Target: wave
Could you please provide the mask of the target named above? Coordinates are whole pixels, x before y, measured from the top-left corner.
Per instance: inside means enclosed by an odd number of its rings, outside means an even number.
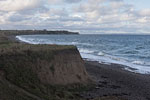
[[[89,46],[93,46],[93,44],[87,43],[74,42],[72,42],[70,43],[74,45],[78,45]]]
[[[138,54],[139,52],[135,50],[131,50],[133,51],[126,51],[123,53],[128,54]]]
[[[28,37],[27,38],[23,35],[21,36],[16,36],[16,38],[24,42],[32,44],[51,44],[64,45],[80,45],[84,46],[82,45],[87,46],[93,46],[93,44],[87,43],[73,42],[64,42],[60,41],[62,42],[48,40],[44,39],[42,39],[31,37],[32,38]]]
[[[100,56],[104,56],[106,54],[102,52],[99,52],[98,55]]]
[[[146,63],[142,61],[137,61],[139,60],[131,62],[134,64],[140,65],[144,65]]]
[[[79,43],[77,42],[71,42],[71,44],[75,45]]]
[[[79,52],[82,53],[86,53],[91,54],[89,53],[94,53],[94,51],[92,50],[87,49],[79,48]]]
[[[64,42],[51,41],[47,39],[31,38],[27,37],[29,38],[27,38],[23,36],[16,36],[17,39],[24,42],[31,44],[51,44],[64,45],[71,45],[74,43]]]
[[[24,42],[31,44],[36,44],[38,42],[34,42],[33,43],[34,39],[27,39],[21,36],[16,36],[17,39]]]
[[[132,62],[130,62],[124,59],[118,57],[114,57],[109,55],[101,56],[92,54],[88,54],[84,53],[81,52],[82,59],[83,58],[84,58],[89,61],[98,61],[99,63],[108,64],[109,64],[109,65],[113,63],[116,64],[124,65],[125,70],[126,70],[137,73],[146,74],[150,74],[150,67],[148,66],[141,65],[143,64],[142,61],[134,61],[134,63]]]

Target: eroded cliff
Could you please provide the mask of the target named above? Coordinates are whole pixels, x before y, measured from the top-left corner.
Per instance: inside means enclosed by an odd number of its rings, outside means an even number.
[[[63,85],[75,83],[87,83],[89,78],[84,66],[84,63],[76,47],[72,46],[62,46],[62,47],[51,45],[33,45],[23,44],[15,45],[15,43],[13,47],[11,44],[11,46],[3,48],[1,48],[0,58],[1,62],[0,63],[4,66],[0,66],[5,70],[6,74],[6,76],[9,80],[14,79],[26,78],[28,77],[23,77],[23,75],[27,74],[27,70],[33,71],[31,72],[35,74],[36,74],[38,79],[40,80],[40,82],[47,84],[56,84]],[[9,78],[10,75],[13,78]]]
[[[75,48],[71,49],[68,49],[59,51],[59,49],[57,52],[55,51],[53,58],[51,61],[45,61],[41,60],[37,62],[38,67],[37,70],[36,70],[41,81],[42,82],[50,84],[63,84],[63,85],[75,83],[87,83],[89,78],[84,66],[84,63],[77,49]],[[44,68],[43,66],[44,64]]]
[[[5,85],[8,91],[5,92],[7,92],[11,90],[13,95],[6,95],[5,97],[13,96],[17,98],[16,93],[20,91],[21,95],[26,95],[30,97],[30,96],[35,95],[35,99],[37,95],[40,98],[48,99],[51,98],[56,98],[57,93],[61,93],[55,91],[60,90],[55,88],[61,86],[60,88],[62,88],[62,86],[78,84],[87,84],[91,82],[87,73],[84,66],[84,62],[81,57],[76,47],[72,46],[68,46],[46,45],[32,45],[21,43],[14,43],[10,44],[6,44],[0,45],[0,83],[2,85],[1,83],[8,83]],[[0,92],[0,95],[2,98],[5,93],[6,94],[3,90],[3,92]],[[67,90],[63,88],[61,91],[65,91]],[[12,87],[8,87],[11,83]],[[67,93],[63,93],[64,95],[68,95]],[[5,86],[1,86],[0,89],[1,89]],[[31,95],[29,94],[28,93],[28,92],[32,94]],[[18,90],[19,89],[24,89],[22,90]],[[13,94],[14,92],[15,90],[15,94]],[[67,97],[62,97],[65,98]]]

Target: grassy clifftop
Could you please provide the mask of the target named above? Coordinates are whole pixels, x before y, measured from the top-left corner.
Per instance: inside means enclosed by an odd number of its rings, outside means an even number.
[[[75,94],[78,92],[85,89],[83,85],[78,85],[81,84],[85,84],[89,82],[90,81],[87,73],[84,67],[84,63],[76,47],[72,46],[68,46],[48,45],[33,45],[21,43],[16,43],[18,42],[9,40],[5,34],[1,35],[0,36],[0,99],[5,100],[12,100],[12,98],[15,100],[60,100],[58,99],[65,100],[78,100],[82,99],[80,98]]]

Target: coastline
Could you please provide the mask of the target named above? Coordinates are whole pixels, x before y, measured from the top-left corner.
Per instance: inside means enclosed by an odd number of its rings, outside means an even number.
[[[96,87],[90,90],[80,94],[84,98],[94,100],[101,100],[101,98],[104,98],[104,100],[150,100],[150,75],[146,74],[141,74],[135,73],[125,70],[123,65],[115,64],[108,65],[106,64],[102,64],[95,61],[88,61],[84,60],[85,62],[85,66],[89,75],[91,76],[91,78],[95,80],[97,84]],[[10,36],[9,39],[15,42],[21,42],[16,39],[15,34],[14,36]],[[111,99],[106,99],[110,97]],[[99,98],[97,99],[92,99],[94,98]],[[112,99],[113,97],[115,99]],[[24,41],[23,43],[25,43]]]
[[[125,48],[120,50],[118,47],[122,45],[116,43],[116,46],[110,43],[106,44],[104,43],[106,42],[105,40],[106,36],[95,35],[92,37],[88,35],[78,35],[74,36],[74,35],[69,36],[57,35],[52,35],[42,36],[36,35],[38,36],[31,36],[33,37],[27,36],[17,36],[17,38],[25,42],[27,42],[30,44],[38,44],[38,43],[43,44],[47,44],[66,45],[73,45],[77,46],[81,56],[83,56],[81,57],[87,59],[90,61],[99,61],[100,63],[111,64],[111,63],[120,64],[126,66],[125,69],[130,71],[132,72],[144,74],[150,74],[149,60],[148,57],[150,57],[146,54],[144,54],[149,52],[147,51],[143,52],[143,54],[137,49],[139,45],[135,45],[138,46],[134,48],[134,45],[129,51],[126,46]],[[107,39],[108,41],[112,39],[108,35]],[[103,41],[105,42],[100,43],[100,45],[98,41]],[[126,44],[127,41],[124,41],[125,43],[121,44],[124,45]],[[86,43],[87,39],[90,41],[91,39],[91,42],[87,42]],[[99,39],[96,37],[102,37]],[[96,42],[94,39],[94,38],[96,38]],[[125,38],[130,38],[128,37],[130,36],[126,37]],[[124,40],[124,38],[121,38],[122,39]],[[139,54],[135,54],[138,53],[139,51]],[[112,36],[111,36],[112,38],[114,37]],[[110,49],[112,48],[113,50]],[[148,50],[147,48],[146,50]],[[92,42],[93,41],[95,42]],[[108,45],[110,46],[107,46]],[[114,48],[116,49],[113,49]]]
[[[85,61],[85,63],[87,71],[91,76],[97,83],[97,87],[94,87],[96,88],[86,93],[82,95],[86,98],[104,97],[110,96],[113,97],[117,97],[121,99],[114,99],[115,100],[150,100],[150,75],[146,74],[140,74],[131,72],[123,69],[123,66],[118,64],[110,64],[112,65],[102,64],[97,62],[91,61]],[[113,99],[109,99],[112,100],[114,100]]]

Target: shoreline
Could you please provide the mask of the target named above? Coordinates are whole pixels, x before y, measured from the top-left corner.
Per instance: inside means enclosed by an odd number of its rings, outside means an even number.
[[[93,90],[86,92],[88,93],[83,94],[83,97],[93,98],[98,97],[102,97],[113,96],[121,98],[122,99],[113,99],[116,100],[150,100],[150,75],[144,74],[135,73],[125,70],[122,69],[123,66],[122,65],[114,64],[109,65],[103,64],[97,62],[89,61],[85,61],[85,64],[87,71],[93,79],[97,82],[97,86]]]
[[[122,70],[126,72],[129,72],[129,73],[134,73],[134,74],[141,74],[141,75],[146,75],[147,76],[147,75],[150,76],[150,74],[142,74],[142,73],[137,73],[137,72],[135,72],[133,70],[137,70],[137,69],[131,67],[126,65],[118,64],[118,63],[109,63],[109,64],[105,64],[105,62],[104,63],[101,63],[97,61],[90,61],[90,60],[88,60],[87,58],[82,58],[85,61],[86,64],[88,62],[89,63],[89,62],[92,63],[93,65],[105,65],[105,66],[113,66],[113,68],[117,69],[116,68],[120,70]],[[31,44],[27,42],[25,42],[15,37],[19,35],[11,35],[11,36],[8,36],[9,39],[16,42],[19,42],[19,43]],[[126,68],[128,68],[126,69]],[[132,69],[130,70],[130,69]],[[35,34],[34,34],[35,35]],[[80,54],[81,55],[81,54]],[[131,70],[132,70],[132,71]]]
[[[81,55],[83,59],[87,59],[88,60],[89,58],[89,61],[100,61],[98,62],[102,63],[106,64],[104,63],[109,64],[117,64],[123,66],[123,70],[124,69],[128,71],[142,74],[150,74],[150,67],[144,65],[136,64],[132,63],[134,62],[129,62],[125,60],[124,61],[118,60],[114,60],[109,57],[105,56],[102,56],[94,55],[91,53],[86,53],[80,52],[80,56]],[[19,38],[14,37],[18,40],[17,41],[24,43],[30,44],[36,44],[36,42],[34,43],[34,42],[32,43],[32,41],[28,41],[27,39],[27,42],[25,38],[22,39],[22,37],[17,37]],[[96,57],[96,59],[93,59],[93,57]],[[80,48],[77,49],[80,51]],[[115,57],[118,59],[121,59],[119,58]],[[116,56],[111,56],[114,57]]]

